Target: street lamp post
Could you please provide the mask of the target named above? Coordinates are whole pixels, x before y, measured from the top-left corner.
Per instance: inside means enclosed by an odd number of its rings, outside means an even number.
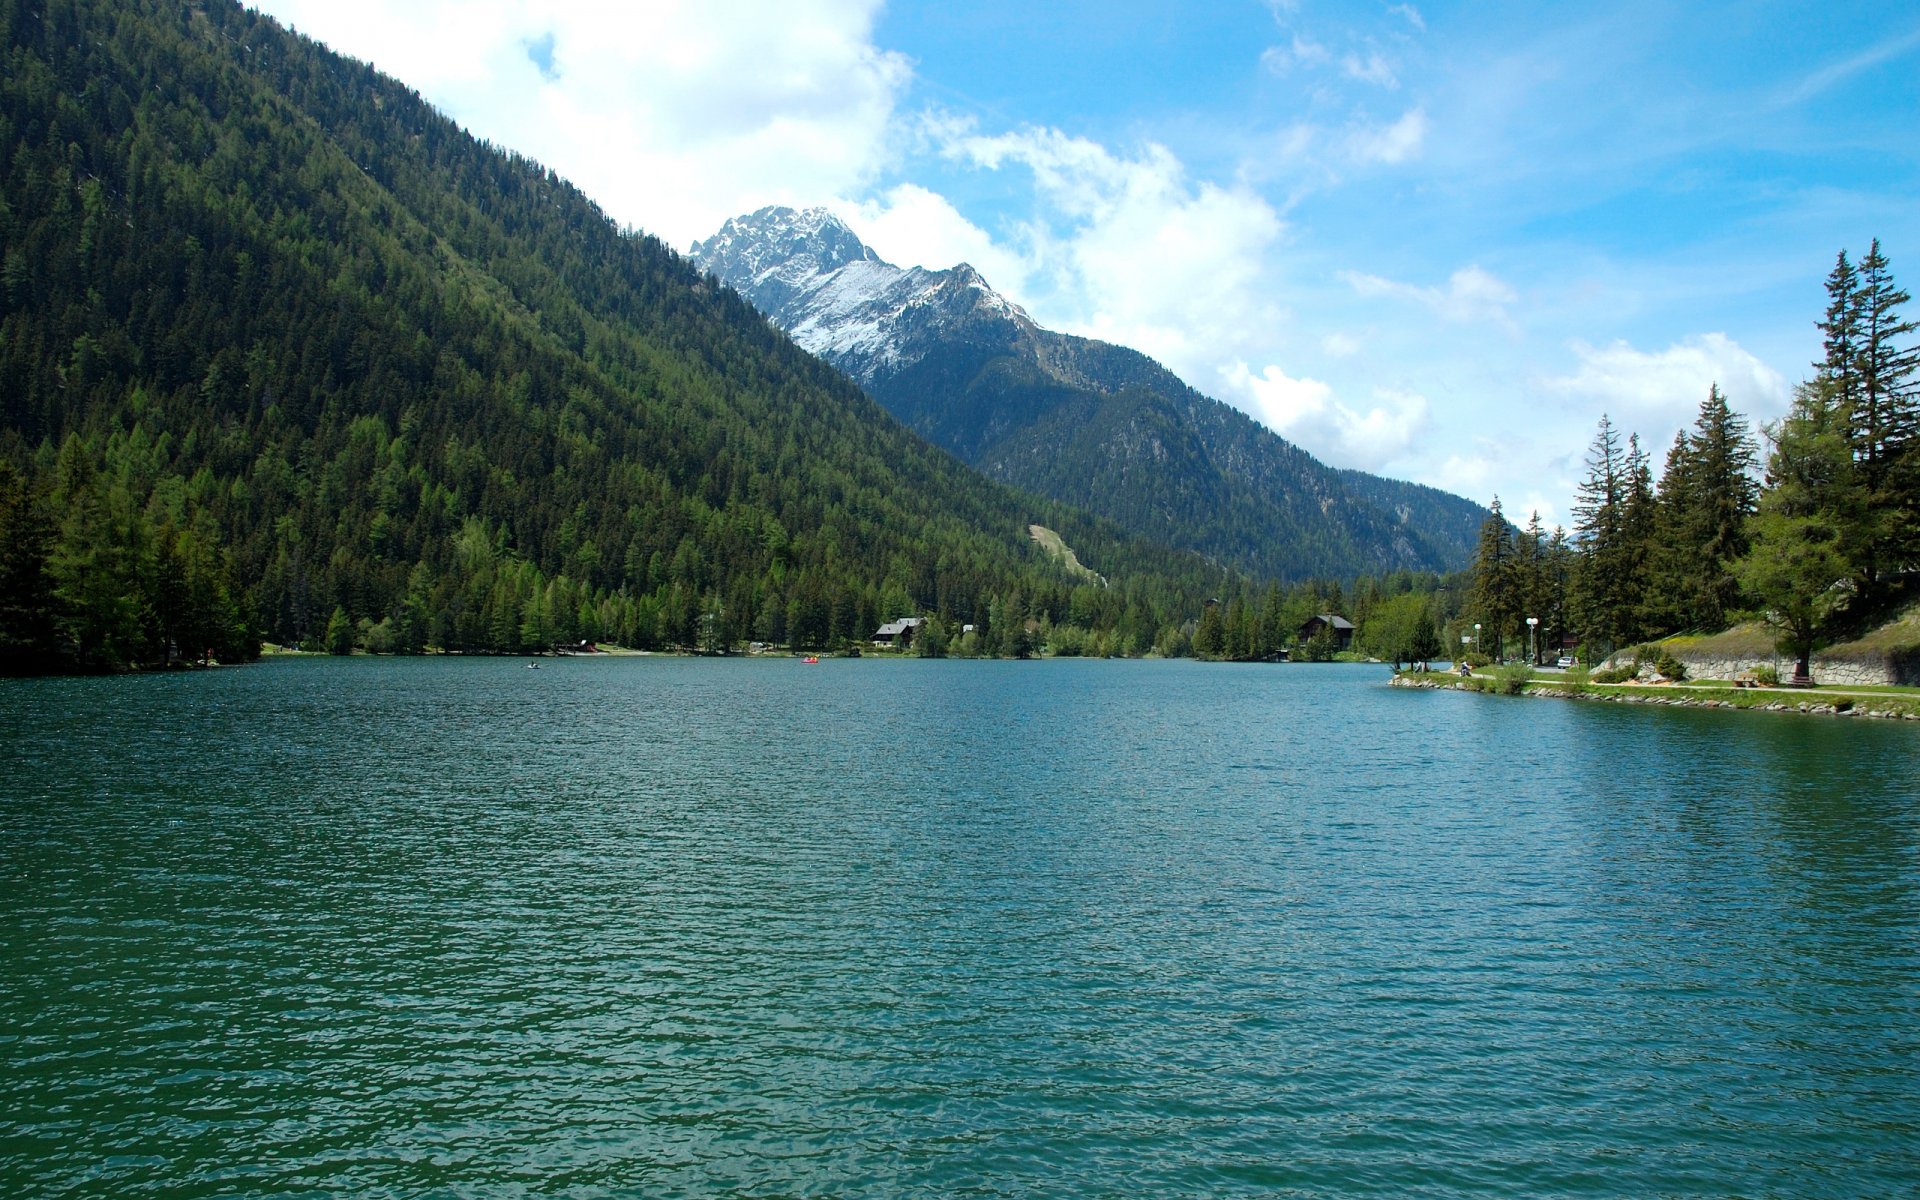
[[[1477,622],[1473,626],[1474,632],[1474,645],[1477,652],[1482,647],[1481,634],[1482,624]]]
[[[1530,616],[1525,619],[1529,629],[1529,657],[1531,665],[1538,665],[1539,661],[1536,636],[1537,628],[1539,621],[1538,617]]]

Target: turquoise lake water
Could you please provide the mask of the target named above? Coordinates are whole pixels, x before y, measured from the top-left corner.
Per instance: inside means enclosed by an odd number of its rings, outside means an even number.
[[[1914,725],[1389,690],[1384,667],[1107,662],[648,660],[301,660],[165,677],[0,682],[0,1194],[388,1196],[1892,1196],[1920,1192],[1920,732]]]

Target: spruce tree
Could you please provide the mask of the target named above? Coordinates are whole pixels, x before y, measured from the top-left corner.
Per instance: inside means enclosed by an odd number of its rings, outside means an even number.
[[[1620,574],[1620,637],[1622,641],[1639,641],[1647,631],[1641,616],[1649,586],[1652,554],[1656,532],[1655,496],[1649,459],[1636,433],[1629,436],[1626,463],[1626,483],[1618,570]]]
[[[1860,518],[1865,496],[1849,444],[1846,406],[1831,378],[1801,385],[1789,415],[1768,434],[1773,444],[1764,492],[1752,525],[1752,546],[1737,568],[1742,585],[1759,601],[1779,635],[1779,649],[1795,658],[1795,677],[1807,677],[1811,650],[1830,632],[1832,622],[1854,593],[1850,571],[1857,554],[1848,539],[1863,528]]]
[[[1490,636],[1493,641],[1492,659],[1499,662],[1503,656],[1505,637],[1516,623],[1521,579],[1516,567],[1511,530],[1502,513],[1501,501],[1495,496],[1481,527],[1473,570],[1473,596],[1470,610],[1483,627],[1479,633],[1483,643]],[[1487,653],[1484,644],[1476,644],[1475,653]]]
[[[1688,515],[1685,530],[1693,571],[1687,614],[1690,626],[1717,629],[1725,624],[1728,613],[1739,605],[1739,586],[1732,567],[1748,550],[1747,524],[1757,505],[1756,448],[1744,420],[1732,411],[1716,384],[1703,402],[1687,444],[1687,489]]]
[[[1574,632],[1571,599],[1576,560],[1574,547],[1563,526],[1555,526],[1547,542],[1543,558],[1544,595],[1541,632],[1544,641],[1557,652]]]
[[[1609,654],[1631,627],[1625,539],[1625,520],[1629,485],[1627,461],[1621,450],[1619,437],[1608,416],[1603,414],[1586,460],[1587,476],[1577,488],[1574,510],[1578,557],[1572,582],[1574,618],[1585,639]]]
[[[1823,333],[1823,358],[1814,364],[1820,378],[1830,386],[1833,403],[1843,412],[1851,411],[1859,397],[1859,276],[1843,248],[1838,254],[1836,266],[1826,279],[1828,303],[1824,319],[1816,325]]]
[[[1539,665],[1546,630],[1545,616],[1549,602],[1549,584],[1545,534],[1538,511],[1533,510],[1526,528],[1516,534],[1514,560],[1516,605],[1522,620],[1530,617],[1535,619],[1535,626],[1528,627],[1529,649],[1532,665]]]
[[[1653,540],[1649,550],[1649,581],[1641,607],[1641,622],[1646,628],[1660,633],[1692,625],[1692,599],[1697,576],[1696,551],[1692,528],[1697,507],[1690,449],[1685,432],[1679,432],[1669,450],[1656,491]]]
[[[1915,373],[1920,364],[1916,348],[1900,344],[1917,326],[1899,315],[1910,294],[1894,285],[1888,262],[1876,238],[1859,266],[1855,306],[1858,394],[1849,411],[1848,434],[1869,508],[1871,526],[1861,548],[1861,580],[1871,590],[1885,577],[1909,566],[1915,545],[1914,523],[1920,517],[1914,493],[1914,457],[1920,449],[1920,393],[1916,393]]]

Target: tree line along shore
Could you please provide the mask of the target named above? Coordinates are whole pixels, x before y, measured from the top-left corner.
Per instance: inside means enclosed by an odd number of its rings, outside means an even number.
[[[1747,424],[1714,385],[1690,427],[1675,438],[1656,482],[1648,451],[1603,415],[1587,456],[1571,529],[1513,528],[1496,500],[1479,538],[1466,605],[1448,630],[1472,664],[1503,662],[1516,650],[1534,665],[1567,656],[1596,665],[1640,647],[1635,658],[1681,663],[1676,635],[1710,635],[1747,626],[1763,627],[1795,680],[1810,682],[1815,650],[1886,629],[1908,629],[1898,618],[1915,604],[1920,542],[1920,354],[1902,307],[1911,299],[1896,283],[1877,239],[1856,265],[1843,250],[1826,281],[1828,304],[1819,324],[1823,352],[1781,419],[1764,427],[1765,461]],[[1911,646],[1887,645],[1890,661],[1907,661]]]

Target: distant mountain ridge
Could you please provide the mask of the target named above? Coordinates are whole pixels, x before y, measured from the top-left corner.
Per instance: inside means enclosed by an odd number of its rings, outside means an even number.
[[[1485,510],[1471,501],[1431,488],[1328,467],[1231,406],[1203,395],[1149,357],[1128,348],[1046,330],[964,263],[945,270],[888,265],[828,210],[774,207],[733,219],[691,251],[695,263],[736,289],[799,344],[846,372],[906,425],[993,477],[1089,509],[1138,533],[1259,575],[1286,579],[1406,570],[1448,571],[1466,566]]]

